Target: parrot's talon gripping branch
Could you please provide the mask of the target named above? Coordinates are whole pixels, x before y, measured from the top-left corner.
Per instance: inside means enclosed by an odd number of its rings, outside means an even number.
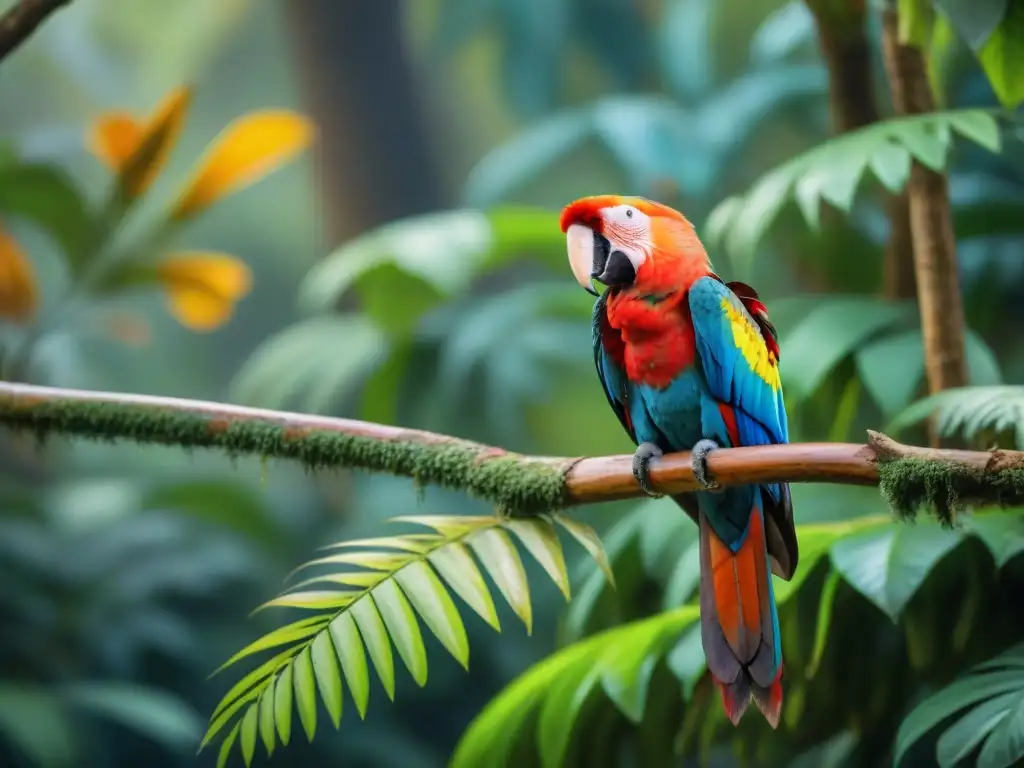
[[[633,455],[632,466],[632,472],[643,492],[651,498],[660,498],[664,495],[655,491],[650,481],[650,474],[649,465],[652,460],[663,456],[663,451],[653,443],[645,442],[639,445]]]
[[[721,486],[711,476],[707,466],[707,457],[709,453],[720,448],[719,444],[709,439],[702,439],[693,446],[691,453],[692,470],[695,478],[705,491],[714,492],[721,490]]]

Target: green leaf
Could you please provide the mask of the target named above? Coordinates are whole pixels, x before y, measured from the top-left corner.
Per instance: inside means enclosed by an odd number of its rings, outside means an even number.
[[[282,669],[275,682],[275,689],[274,712],[279,738],[282,745],[288,745],[291,736],[293,687],[293,665],[288,665]]]
[[[289,643],[294,643],[309,637],[319,631],[326,622],[325,618],[321,616],[313,616],[292,623],[274,630],[250,644],[234,655],[218,668],[213,674],[216,674],[240,660],[255,653]]]
[[[1013,430],[1016,435],[1017,447],[1024,450],[1024,386],[974,386],[949,389],[913,403],[897,415],[889,424],[886,431],[894,434],[933,415],[938,414],[937,425],[941,434],[947,436],[963,433],[967,438],[972,438],[982,430],[993,430],[998,433],[1007,430]]]
[[[317,714],[316,709],[316,686],[311,656],[310,647],[306,646],[296,657],[292,665],[294,692],[300,721],[307,736],[307,740],[311,742],[315,734]]]
[[[281,408],[291,404],[309,413],[322,413],[351,395],[385,359],[388,353],[388,343],[381,329],[370,318],[355,314],[343,314],[316,317],[296,323],[263,342],[250,356],[234,377],[229,388],[229,397],[232,402],[259,407]]]
[[[255,610],[259,611],[269,607],[290,607],[313,610],[337,609],[349,604],[360,593],[353,591],[319,591],[310,591],[286,593],[266,602]]]
[[[512,256],[527,253],[561,259],[564,252],[564,238],[558,225],[557,213],[528,207],[505,207],[488,212],[466,209],[423,215],[387,224],[344,245],[318,264],[307,276],[300,290],[300,304],[306,311],[317,312],[331,309],[342,295],[353,289],[358,293],[365,313],[392,336],[400,338],[408,335],[423,314],[444,300],[462,294],[478,275],[502,263]]]
[[[934,566],[961,541],[963,534],[959,531],[945,529],[929,521],[912,525],[895,524],[856,535],[835,543],[831,550],[831,558],[834,566],[849,584],[874,603],[895,622],[899,617],[907,603],[923,583]]]
[[[964,520],[965,529],[982,540],[992,554],[996,567],[1001,568],[1012,559],[1024,551],[1024,510],[1014,509],[987,512],[983,514],[974,514]]]
[[[294,656],[294,648],[288,648],[263,663],[247,674],[232,687],[223,697],[211,716],[215,718],[221,713],[240,696],[249,691],[260,681],[271,676]]]
[[[1018,2],[1009,2],[1007,6],[1005,17],[978,53],[978,57],[993,89],[1003,106],[1009,109],[1016,109],[1024,99],[1024,32],[1024,10]]]
[[[500,631],[500,624],[493,601],[481,574],[468,549],[459,541],[442,548],[438,548],[427,557],[430,562],[458,595],[482,618],[496,630]]]
[[[399,654],[417,684],[422,687],[427,681],[427,666],[426,653],[418,623],[412,608],[397,584],[392,581],[385,581],[373,591],[373,600],[376,605]]]
[[[614,587],[615,582],[614,575],[607,555],[597,533],[589,526],[562,515],[554,515],[555,521],[569,532],[588,552],[596,561],[610,584]]]
[[[900,192],[908,177],[908,152],[924,164],[939,170],[944,169],[952,134],[956,133],[992,152],[999,150],[999,130],[994,116],[990,111],[973,109],[931,113],[881,121],[834,138],[786,162],[762,176],[744,196],[726,199],[709,214],[707,231],[711,245],[723,246],[741,265],[749,262],[761,240],[788,201],[795,197],[808,224],[816,224],[819,199],[827,200],[841,208],[847,209],[865,168],[891,191]]]
[[[252,759],[255,751],[255,747],[257,731],[257,709],[251,706],[247,711],[241,722],[240,737],[240,742],[243,758],[247,766],[251,765]]]
[[[560,768],[565,762],[565,757],[580,710],[601,679],[596,667],[580,663],[563,672],[554,682],[540,706],[538,721],[537,742],[542,768]],[[583,659],[593,660],[596,651],[592,649]]]
[[[411,563],[396,574],[396,579],[407,597],[411,601],[426,624],[446,648],[464,668],[468,669],[469,651],[468,640],[463,623],[457,609],[434,570],[424,560]]]
[[[910,303],[892,303],[870,298],[845,298],[827,299],[809,312],[802,321],[780,339],[782,364],[780,370],[783,377],[788,402],[794,403],[813,394],[831,371],[875,335],[914,316],[915,310]]]
[[[268,756],[272,756],[276,745],[275,716],[274,705],[275,697],[274,680],[271,680],[259,699],[258,707],[259,711],[259,732]]]
[[[241,725],[241,720],[234,726],[222,743],[218,753],[217,768],[225,768],[232,749],[237,738]]]
[[[509,519],[504,526],[513,532],[554,581],[566,599],[570,600],[570,587],[568,574],[561,545],[554,527],[547,519]]]
[[[340,726],[343,706],[341,673],[332,638],[332,631],[319,633],[314,640],[310,648],[313,669],[323,702],[336,729]]]
[[[950,725],[937,743],[937,756],[944,767],[954,765],[956,757],[969,755],[983,739],[988,738],[978,757],[977,766],[1008,768],[1024,756],[1024,719],[1024,668],[1020,665],[1024,656],[1024,646],[1017,645],[991,660],[975,666],[970,672],[922,701],[903,721],[896,738],[894,765],[899,767],[912,747],[950,717],[965,710],[964,715]]]
[[[482,530],[469,539],[470,545],[504,597],[515,613],[524,623],[528,634],[532,633],[532,607],[529,595],[526,573],[519,555],[507,533],[499,529]]]
[[[836,590],[840,581],[840,572],[832,568],[829,573],[821,593],[816,624],[814,644],[810,660],[805,675],[811,680],[816,674],[825,650],[829,632]]]
[[[390,641],[378,609],[371,599],[364,598],[352,604],[351,611],[365,644],[371,660],[389,699],[394,700],[395,675]]]
[[[369,674],[362,640],[353,617],[355,611],[340,614],[330,625],[330,632],[336,652],[349,687],[350,693],[361,718],[365,718],[369,696]],[[387,669],[392,670],[392,681],[393,679],[393,667],[390,662],[390,646],[388,646],[388,658]],[[393,698],[393,681],[389,693],[389,697]]]
[[[607,649],[596,662],[603,670],[601,677],[602,686],[609,697],[634,724],[639,724],[643,718],[650,680],[664,645],[665,636],[664,628],[655,622],[633,633],[632,642],[628,648]]]
[[[1010,0],[934,0],[935,5],[945,14],[958,34],[971,49],[976,52],[982,50],[1005,17]]]
[[[31,221],[48,233],[61,248],[72,272],[77,275],[90,253],[98,226],[71,178],[62,169],[42,164],[0,166],[0,214],[19,216]]]

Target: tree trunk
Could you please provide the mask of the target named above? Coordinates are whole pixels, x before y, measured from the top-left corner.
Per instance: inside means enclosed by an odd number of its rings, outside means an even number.
[[[446,199],[436,167],[416,74],[416,67],[404,38],[402,0],[290,0],[281,4],[288,20],[309,109],[319,128],[319,168],[324,224],[331,246],[385,222],[443,207]]]
[[[880,119],[872,76],[872,52],[866,29],[867,10],[864,2],[855,0],[806,0],[815,19],[820,47],[829,75],[830,114],[834,133],[841,134],[874,123]],[[888,299],[908,299],[916,296],[908,199],[905,192],[888,198],[887,210],[891,228],[883,259],[883,296]]]
[[[967,384],[967,374],[964,344],[964,319],[947,178],[945,174],[933,171],[914,160],[907,186],[915,272],[924,344],[928,387],[931,393]],[[934,103],[922,51],[914,46],[901,44],[898,35],[899,20],[896,9],[890,4],[883,9],[883,53],[895,110],[898,115],[910,115],[934,111]],[[932,429],[932,444],[938,444],[937,433]]]

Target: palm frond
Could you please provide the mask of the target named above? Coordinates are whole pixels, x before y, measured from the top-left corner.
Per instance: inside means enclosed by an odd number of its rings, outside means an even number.
[[[844,134],[795,157],[765,174],[743,195],[727,198],[712,211],[706,224],[706,234],[710,242],[723,247],[737,258],[749,261],[757,246],[787,202],[794,199],[808,224],[816,229],[820,221],[820,204],[823,200],[844,211],[849,211],[862,178],[869,171],[888,191],[899,192],[907,182],[913,159],[934,170],[945,169],[954,132],[993,153],[1001,149],[1000,127],[992,111],[976,109],[966,109],[890,119]]]
[[[464,624],[450,592],[454,592],[488,624],[501,631],[495,605],[481,572],[481,564],[528,632],[532,631],[532,608],[526,574],[515,540],[542,566],[568,600],[571,590],[556,522],[582,544],[611,579],[611,572],[599,538],[589,526],[557,515],[532,518],[494,516],[405,516],[393,520],[432,528],[430,533],[413,533],[343,542],[325,548],[330,552],[301,566],[297,571],[313,566],[344,567],[304,579],[258,608],[285,607],[312,611],[313,615],[276,629],[242,649],[221,666],[218,672],[256,653],[278,648],[278,652],[239,680],[218,703],[200,749],[224,732],[218,763],[224,765],[237,740],[247,766],[252,762],[258,734],[269,756],[278,744],[290,743],[293,708],[308,739],[312,741],[317,725],[317,690],[334,727],[339,727],[343,706],[343,679],[360,716],[366,716],[371,665],[391,700],[395,696],[394,650],[419,686],[427,682],[427,660],[420,619],[461,665],[468,668],[469,648]]]
[[[1016,445],[1019,449],[1024,449],[1024,386],[1001,385],[965,387],[950,389],[927,397],[913,403],[894,418],[887,430],[895,433],[934,415],[939,433],[944,436],[960,434],[971,440],[984,434],[995,436],[1008,432],[1014,433]]]

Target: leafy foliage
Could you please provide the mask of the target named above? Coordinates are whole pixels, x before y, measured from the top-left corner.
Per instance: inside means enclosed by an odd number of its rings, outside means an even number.
[[[816,228],[820,223],[820,204],[823,200],[843,211],[850,211],[861,179],[869,171],[889,192],[901,191],[909,177],[912,159],[934,170],[944,170],[954,132],[991,152],[998,152],[1001,146],[1000,129],[995,117],[985,110],[958,110],[894,119],[873,124],[830,140],[788,161],[766,174],[745,195],[726,198],[709,216],[706,232],[710,241],[722,245],[743,263],[748,262],[761,239],[787,202],[794,198],[807,224]]]
[[[914,403],[901,412],[889,426],[892,431],[900,430],[935,415],[937,427],[941,434],[947,436],[959,434],[979,442],[999,442],[1001,438],[1015,443],[1018,449],[1024,450],[1024,387],[1005,385],[1001,386],[975,386],[952,389],[932,395]]]
[[[315,612],[311,616],[280,627],[233,655],[220,670],[261,651],[278,648],[278,653],[239,680],[215,708],[202,747],[227,729],[220,751],[219,763],[224,764],[237,738],[247,766],[252,760],[258,731],[269,756],[277,743],[288,745],[291,736],[293,707],[310,742],[317,725],[317,689],[336,729],[343,709],[342,676],[360,716],[365,716],[369,697],[368,656],[389,698],[394,699],[395,679],[392,645],[419,686],[427,681],[427,657],[417,614],[451,655],[468,669],[469,649],[465,627],[448,589],[456,594],[493,628],[501,630],[494,603],[478,564],[482,565],[507,603],[531,633],[533,618],[527,579],[522,560],[509,534],[513,534],[569,599],[570,589],[564,557],[554,524],[560,524],[593,555],[612,579],[599,539],[590,527],[560,516],[524,519],[495,516],[419,516],[394,519],[429,527],[433,532],[346,541],[329,547],[341,551],[311,561],[304,566],[346,566],[355,569],[317,575],[304,580],[260,608],[283,607]],[[324,583],[341,589],[307,589]]]
[[[912,754],[924,754],[920,748],[922,741],[932,746],[931,758],[943,768],[960,765],[973,755],[977,768],[1009,768],[1024,758],[1024,723],[1020,714],[1024,709],[1024,645],[1015,645],[996,657],[976,665],[965,675],[921,702],[902,723],[897,738],[895,765],[912,764],[907,758]],[[936,743],[929,735],[940,730]]]

